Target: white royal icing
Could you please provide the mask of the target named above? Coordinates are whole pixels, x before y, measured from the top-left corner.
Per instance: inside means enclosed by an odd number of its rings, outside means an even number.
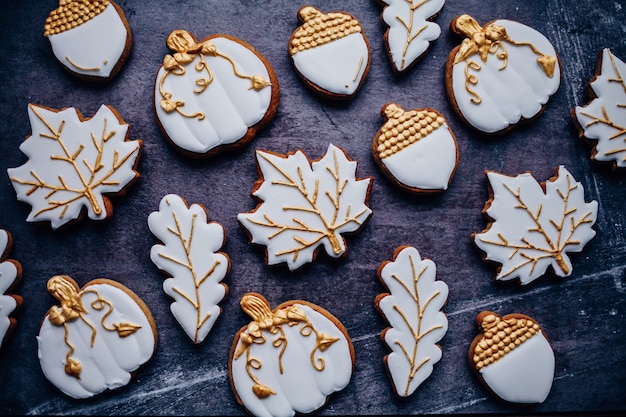
[[[372,212],[366,204],[371,179],[356,179],[356,171],[357,163],[348,159],[342,150],[334,145],[330,144],[324,157],[320,160],[311,164],[306,155],[301,150],[287,156],[257,151],[257,163],[263,178],[263,183],[252,194],[263,202],[254,212],[238,214],[238,220],[251,234],[253,243],[267,246],[267,264],[272,265],[286,262],[290,270],[295,270],[306,263],[311,262],[317,249],[322,245],[329,256],[338,258],[345,254],[347,249],[342,233],[354,232],[361,228]],[[297,247],[301,247],[296,253],[292,250]],[[268,217],[275,223],[270,224]]]
[[[264,330],[263,335],[266,339],[266,343],[252,345],[252,355],[259,360],[262,365],[260,369],[255,369],[254,374],[264,384],[277,393],[261,399],[251,390],[254,383],[246,371],[246,357],[244,353],[236,360],[231,361],[230,371],[234,388],[244,407],[254,416],[292,416],[296,413],[308,414],[322,407],[330,394],[341,390],[347,386],[351,379],[353,364],[349,340],[329,318],[307,305],[295,303],[294,305],[302,310],[317,330],[339,339],[324,351],[315,350],[315,358],[319,364],[320,359],[324,361],[324,369],[319,371],[312,367],[310,354],[314,348],[316,340],[314,335],[307,337],[301,335],[302,324],[281,326],[289,343],[282,354],[283,374],[279,372],[278,356],[281,349],[274,347],[271,342],[278,336]],[[238,337],[237,350],[241,345],[241,337]]]
[[[406,186],[412,188],[426,190],[446,190],[457,165],[457,147],[456,142],[446,122],[427,136],[388,157],[382,158],[381,161],[397,181]]]
[[[193,61],[185,66],[185,74],[181,76],[172,74],[167,77],[163,85],[164,90],[172,93],[174,99],[184,101],[185,105],[181,108],[187,113],[203,112],[205,116],[203,120],[186,117],[176,112],[167,112],[159,105],[162,99],[159,89],[159,83],[167,71],[162,66],[158,72],[154,96],[154,106],[158,120],[167,137],[177,146],[186,151],[203,154],[221,145],[233,144],[247,135],[248,129],[264,119],[271,105],[273,91],[277,86],[269,86],[259,90],[250,88],[251,81],[236,76],[230,62],[222,57],[204,55],[204,59],[215,77],[208,87],[201,93],[194,93],[199,88],[195,81],[200,77],[194,68],[201,58],[198,53]],[[261,75],[265,80],[270,81],[270,74],[263,61],[243,44],[224,37],[215,37],[210,39],[215,45],[218,51],[232,58],[239,72],[249,75]]]
[[[416,60],[426,52],[431,42],[439,38],[441,31],[439,25],[428,20],[440,12],[445,2],[444,0],[382,0],[387,5],[384,9],[382,15],[383,21],[389,28],[386,34],[386,41],[392,63],[396,71],[401,72],[405,70]]]
[[[81,121],[76,109],[70,108],[58,111],[30,104],[28,110],[32,133],[19,147],[29,160],[25,164],[7,170],[19,200],[32,205],[27,221],[50,221],[53,230],[78,217],[85,208],[88,216],[94,220],[104,220],[108,215],[103,194],[117,194],[138,177],[138,173],[133,169],[141,149],[141,141],[126,141],[129,126],[125,123],[106,105],[102,105],[93,117]],[[68,162],[73,156],[76,163]],[[100,168],[92,173],[99,162]],[[109,139],[104,140],[103,136],[110,135]],[[91,187],[91,194],[85,191]],[[38,179],[42,180],[44,184],[39,184]],[[50,138],[56,135],[58,139]]]
[[[310,82],[328,93],[349,96],[354,95],[362,82],[369,62],[369,48],[362,33],[353,33],[333,41],[313,48],[297,52],[291,56],[296,69],[300,74]]]
[[[0,263],[0,346],[2,344],[11,324],[10,317],[17,307],[16,299],[10,295],[6,294],[6,291],[13,286],[18,276],[18,271],[14,263],[6,260]],[[0,229],[0,257],[6,252],[9,241],[9,234],[4,230]]]
[[[597,97],[585,106],[575,106],[575,115],[579,125],[583,128],[585,137],[597,140],[593,157],[594,160],[613,162],[617,167],[622,168],[626,167],[626,82],[624,78],[626,74],[626,64],[621,60],[613,55],[607,47],[602,52],[602,64],[600,69],[601,73],[589,84]]]
[[[72,72],[87,76],[108,78],[127,48],[128,30],[114,5],[109,3],[103,12],[83,23],[73,28],[57,34],[48,35],[55,57]]]
[[[448,287],[444,282],[435,280],[436,266],[431,260],[421,258],[419,253],[414,247],[405,247],[395,256],[393,261],[386,263],[379,273],[381,279],[390,292],[377,300],[377,305],[391,326],[383,332],[385,344],[393,351],[386,358],[386,365],[389,372],[394,390],[398,396],[406,397],[412,394],[431,374],[434,366],[442,357],[442,350],[436,343],[443,338],[448,328],[448,321],[446,316],[441,310],[447,299]]]
[[[64,370],[68,348],[65,342],[64,327],[53,325],[46,314],[37,337],[38,345],[38,354],[42,370],[48,380],[68,396],[79,399],[91,397],[107,389],[116,389],[128,384],[131,378],[131,373],[147,362],[152,356],[155,349],[156,341],[149,318],[129,293],[115,286],[107,284],[88,284],[80,291],[82,304],[88,312],[82,314],[97,329],[93,347],[89,346],[93,330],[80,319],[67,323],[69,340],[75,349],[71,356],[80,361],[82,367],[80,379],[69,375]],[[105,330],[100,323],[106,310],[97,311],[90,305],[96,298],[96,294],[84,292],[90,290],[96,290],[101,297],[111,302],[115,308],[106,319],[106,324],[126,322],[141,326],[134,334],[124,337],[118,336],[117,332]]]
[[[207,222],[207,214],[201,206],[194,204],[188,207],[185,201],[177,195],[169,194],[162,198],[158,211],[151,213],[148,218],[148,224],[151,231],[165,245],[153,245],[150,254],[152,262],[160,269],[172,276],[163,282],[164,292],[175,300],[169,307],[172,313],[194,343],[201,343],[208,334],[221,313],[221,309],[218,304],[226,296],[227,288],[221,281],[229,270],[230,260],[225,254],[216,252],[223,246],[226,235],[224,228],[217,222]]]
[[[493,54],[489,55],[485,64],[476,54],[468,58],[480,64],[481,70],[468,70],[478,78],[478,83],[470,87],[483,99],[479,105],[471,102],[472,96],[466,89],[465,60],[452,66],[452,88],[457,107],[465,120],[476,129],[486,133],[495,133],[501,131],[523,119],[531,119],[539,113],[552,95],[557,91],[560,84],[560,65],[557,59],[553,77],[548,77],[537,62],[537,55],[527,46],[516,46],[503,41],[508,55],[508,62],[505,69],[501,69],[503,62]],[[534,29],[520,23],[508,20],[496,20],[492,24],[504,27],[508,35],[517,42],[529,42],[544,54],[556,57],[556,51],[548,39],[542,34]]]
[[[490,389],[499,397],[506,401],[516,403],[541,403],[546,399],[550,392],[553,383],[555,370],[555,356],[550,344],[541,331],[534,335],[493,363],[480,369],[481,376]]]

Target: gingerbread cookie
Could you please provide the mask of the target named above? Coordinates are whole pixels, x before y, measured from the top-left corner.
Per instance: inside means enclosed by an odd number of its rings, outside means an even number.
[[[421,258],[419,253],[414,247],[404,246],[396,249],[392,261],[385,261],[378,269],[378,277],[390,293],[379,294],[374,301],[378,310],[391,326],[383,330],[380,338],[392,352],[383,358],[395,394],[400,397],[408,397],[431,375],[434,365],[442,358],[442,351],[438,343],[445,335],[448,328],[447,316],[441,311],[447,300],[449,287],[442,281],[435,281],[436,265],[430,260]]]
[[[294,300],[283,303],[272,310],[264,297],[256,293],[248,293],[242,297],[240,304],[243,311],[251,317],[252,321],[235,335],[229,358],[229,378],[238,403],[254,416],[274,416],[312,413],[324,406],[330,395],[345,388],[351,380],[355,357],[353,345],[345,328],[337,318],[323,308],[302,300]]]
[[[347,246],[342,234],[358,232],[373,213],[367,205],[372,182],[372,178],[360,179],[356,177],[356,162],[351,160],[341,148],[330,144],[323,158],[312,163],[301,150],[287,155],[280,155],[272,152],[256,151],[257,165],[260,176],[253,189],[252,196],[261,203],[251,212],[238,214],[238,222],[248,234],[253,244],[266,246],[266,261],[269,266],[284,263],[293,271],[314,260],[321,245],[330,257],[339,258],[347,255]]]
[[[458,148],[456,140],[444,117],[438,112],[432,109],[424,109],[405,111],[399,104],[391,103],[382,107],[381,114],[385,122],[376,135],[372,143],[372,155],[379,168],[394,184],[408,191],[415,192],[436,192],[446,190],[450,184],[458,163]]]
[[[560,84],[561,71],[560,64],[556,51],[548,39],[538,31],[518,22],[504,19],[489,22],[481,27],[477,21],[467,14],[454,19],[450,26],[452,31],[465,37],[461,45],[453,49],[448,58],[446,69],[446,84],[448,96],[454,109],[467,124],[478,131],[488,134],[502,134],[513,128],[516,124],[533,119],[541,114],[550,97],[557,91]]]
[[[626,167],[626,83],[623,77],[626,73],[626,63],[613,55],[610,49],[606,48],[601,51],[596,68],[596,74],[587,86],[586,91],[592,101],[583,106],[577,106],[571,110],[571,115],[579,131],[580,137],[587,140],[593,147],[591,155],[592,160],[610,164],[614,170]]]
[[[81,289],[74,280],[67,276],[60,275],[49,278],[47,289],[61,304],[49,309],[44,318],[37,337],[39,358],[42,370],[47,379],[68,396],[78,399],[88,398],[107,390],[117,389],[128,384],[133,374],[151,359],[156,349],[157,337],[156,327],[150,311],[140,298],[129,289],[114,281],[106,279],[97,279],[90,282]]]
[[[17,323],[13,315],[16,310],[19,309],[23,301],[22,297],[11,293],[20,282],[22,274],[22,269],[21,265],[18,261],[11,259],[7,259],[11,250],[13,241],[10,232],[0,229],[0,349],[2,347]]]
[[[486,171],[490,197],[482,212],[490,222],[483,232],[471,234],[474,244],[484,253],[484,259],[499,264],[496,280],[503,281],[518,279],[523,286],[544,275],[550,267],[557,276],[564,277],[571,275],[573,268],[570,258],[567,254],[571,252],[581,252],[585,245],[596,235],[592,227],[596,221],[598,205],[597,201],[585,202],[584,188],[562,165],[556,169],[554,177],[540,184],[528,173],[518,175],[513,177],[490,171]]]
[[[139,140],[129,140],[129,126],[111,106],[102,105],[93,117],[85,119],[76,108],[56,110],[29,103],[28,112],[32,133],[19,147],[29,160],[21,166],[7,170],[18,199],[33,206],[27,220],[31,222],[50,221],[53,230],[82,217],[85,211],[90,219],[97,220],[107,219],[112,213],[112,206],[109,196],[123,195],[140,175],[136,170],[143,142]]]
[[[202,343],[221,314],[221,307],[217,304],[224,299],[228,292],[228,286],[221,282],[230,271],[230,258],[224,253],[218,252],[223,245],[226,237],[225,229],[217,222],[208,222],[208,215],[205,208],[198,204],[188,205],[184,199],[173,193],[162,198],[158,211],[151,213],[148,218],[148,225],[152,233],[164,243],[152,246],[150,254],[151,260],[156,266],[171,276],[163,282],[163,289],[174,301],[170,306],[170,310],[191,340],[197,344]]]
[[[381,19],[387,28],[383,37],[394,74],[399,75],[403,74],[415,65],[427,51],[431,42],[439,38],[441,31],[439,25],[431,21],[440,13],[446,0],[377,0],[384,8],[381,14]]]
[[[344,12],[334,12],[324,13],[312,6],[304,6],[298,12],[298,19],[302,24],[295,30],[291,36],[288,49],[292,64],[299,76],[308,88],[325,98],[340,100],[348,100],[353,98],[359,90],[368,75],[370,64],[370,49],[368,41],[358,20],[353,16]]]
[[[279,100],[278,80],[269,62],[254,48],[242,40],[223,34],[216,34],[205,38],[198,42],[192,34],[184,30],[175,30],[167,37],[167,45],[174,53],[166,55],[158,72],[154,92],[154,110],[158,124],[164,136],[181,152],[192,157],[210,157],[222,151],[241,147],[250,142],[261,128],[268,124],[277,111]]]
[[[59,0],[59,7],[51,12],[46,21],[44,29],[44,36],[48,38],[55,56],[65,69],[79,78],[95,81],[107,81],[113,78],[120,70],[126,61],[132,46],[132,32],[123,11],[115,2],[108,0],[85,1],[73,0]]]
[[[479,379],[489,390],[492,394],[507,402],[522,404],[543,403],[548,396],[553,383],[555,371],[555,356],[550,343],[539,324],[529,316],[516,313],[501,317],[489,311],[484,311],[477,315],[476,321],[481,334],[475,337],[469,348],[468,357],[470,365]]]

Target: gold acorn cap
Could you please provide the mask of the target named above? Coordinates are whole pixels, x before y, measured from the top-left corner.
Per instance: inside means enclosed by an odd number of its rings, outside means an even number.
[[[387,120],[379,131],[377,138],[377,150],[379,158],[383,159],[396,153],[425,137],[445,123],[445,118],[433,110],[427,109],[405,111],[400,105],[392,103],[385,106],[382,111],[384,116]]]
[[[502,358],[511,351],[518,347],[529,339],[541,330],[540,325],[529,317],[521,315],[514,315],[502,318],[491,312],[479,316],[479,325],[482,330],[483,334],[480,340],[476,343],[472,354],[472,358],[474,365],[477,370],[489,365]]]
[[[59,0],[59,7],[51,11],[45,22],[44,29],[44,36],[48,36],[60,33],[78,26],[88,21],[104,11],[110,2],[107,0]]]
[[[298,11],[298,19],[304,23],[294,31],[290,41],[289,50],[291,55],[307,49],[314,48],[352,34],[362,32],[362,29],[358,20],[346,13],[340,12],[323,13],[313,6],[305,6]]]

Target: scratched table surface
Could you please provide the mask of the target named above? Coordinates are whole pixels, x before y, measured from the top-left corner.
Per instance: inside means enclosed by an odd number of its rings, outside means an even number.
[[[73,79],[56,61],[43,31],[44,21],[57,2],[51,1],[4,1],[1,15],[3,64],[0,78],[0,228],[11,231],[15,244],[10,256],[23,264],[23,279],[14,292],[24,298],[15,329],[0,353],[0,414],[167,415],[243,415],[247,412],[237,403],[229,383],[227,359],[235,333],[250,321],[238,304],[243,294],[253,291],[263,294],[273,307],[286,300],[303,299],[322,306],[343,322],[355,346],[355,367],[348,387],[331,396],[319,415],[374,414],[626,414],[626,198],[624,173],[616,173],[590,162],[590,148],[580,141],[569,110],[589,101],[583,89],[593,75],[599,50],[609,47],[617,57],[626,58],[626,1],[527,0],[521,1],[447,1],[436,21],[443,31],[417,66],[401,77],[394,76],[384,47],[380,5],[373,0],[319,1],[315,6],[325,11],[345,10],[359,19],[371,46],[371,72],[354,100],[339,105],[312,95],[290,65],[286,43],[298,24],[296,12],[309,3],[299,0],[249,1],[118,1],[133,30],[133,45],[128,61],[115,80],[102,86]],[[275,119],[246,147],[205,161],[193,160],[177,152],[159,132],[151,106],[154,80],[167,50],[165,38],[174,29],[185,29],[200,38],[224,32],[253,44],[275,68],[280,88],[280,103]],[[75,107],[90,118],[103,103],[113,106],[130,125],[130,138],[145,141],[138,169],[141,176],[124,197],[113,199],[114,213],[107,221],[84,220],[58,232],[48,225],[25,222],[30,207],[18,201],[5,169],[23,164],[26,159],[17,147],[31,133],[27,113],[28,102],[53,108]],[[358,163],[357,176],[374,178],[369,202],[374,214],[359,234],[347,238],[348,256],[336,261],[321,252],[314,263],[295,272],[265,265],[263,248],[252,246],[235,217],[257,206],[250,193],[257,178],[255,149],[286,153],[301,149],[312,159],[321,159],[330,143],[340,146]],[[83,401],[66,397],[44,377],[38,359],[36,338],[44,313],[57,302],[46,290],[47,279],[56,274],[70,275],[81,285],[102,276],[123,283],[145,301],[156,321],[159,342],[152,360],[124,387]],[[447,55],[461,41],[448,27],[453,18],[468,13],[482,24],[503,17],[537,28],[556,46],[562,66],[562,82],[540,118],[501,137],[486,137],[467,128],[453,111],[445,91],[444,71]],[[488,196],[485,169],[512,175],[530,171],[538,181],[545,181],[563,164],[584,187],[585,200],[599,202],[596,236],[573,261],[573,273],[565,279],[549,274],[527,286],[495,282],[495,267],[484,262],[469,236],[487,227],[481,212]],[[147,218],[167,193],[178,193],[190,203],[203,203],[211,220],[222,223],[228,235],[223,249],[233,261],[221,315],[203,345],[193,345],[169,311],[170,300],[161,289],[165,275],[150,262],[150,247],[160,242],[148,230]],[[437,264],[437,277],[450,287],[445,311],[450,329],[440,343],[444,355],[430,376],[409,399],[395,398],[382,359],[388,351],[379,338],[387,324],[375,308],[374,298],[385,290],[377,276],[377,268],[401,245],[411,245]],[[546,402],[529,408],[506,404],[493,398],[473,375],[467,362],[468,347],[477,332],[475,316],[482,311],[529,314],[543,326],[556,355],[556,375]],[[457,138],[460,156],[457,171],[447,192],[419,197],[395,188],[378,169],[370,153],[371,141],[382,124],[380,109],[391,101],[410,109],[429,107],[441,111]]]

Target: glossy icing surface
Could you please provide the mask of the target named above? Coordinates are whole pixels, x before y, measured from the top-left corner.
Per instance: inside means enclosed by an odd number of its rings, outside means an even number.
[[[1,346],[11,325],[10,315],[17,309],[17,300],[6,292],[14,285],[18,275],[18,271],[14,263],[6,260],[1,256],[5,255],[9,244],[9,234],[4,230],[0,228],[0,260],[2,261],[0,264],[0,346]]]

